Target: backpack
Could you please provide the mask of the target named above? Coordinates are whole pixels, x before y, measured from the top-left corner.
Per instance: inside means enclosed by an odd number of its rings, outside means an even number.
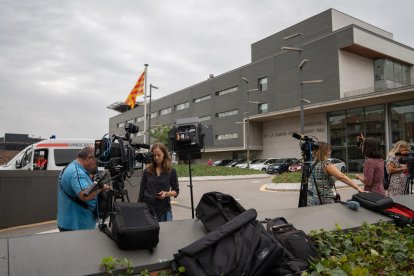
[[[385,190],[388,190],[390,183],[390,176],[387,170],[386,161],[385,159],[384,164],[384,174],[383,185]]]
[[[125,202],[120,202],[114,201],[113,211],[110,215],[112,226],[110,231],[105,223],[99,224],[100,230],[113,240],[114,240],[120,249],[151,249],[157,245],[159,241],[159,233],[160,227],[154,212],[149,208],[147,204],[142,202],[135,203]]]
[[[267,220],[266,227],[267,231],[273,234],[278,241],[296,258],[302,260],[307,263],[311,259],[318,258],[318,252],[314,243],[307,235],[304,231],[296,229],[291,223],[288,223],[286,219],[282,217],[278,217],[276,218]]]
[[[257,222],[256,218],[257,213],[253,208],[246,211],[208,233],[203,237],[189,245],[181,249],[174,255],[173,270],[180,266],[185,266],[185,275],[195,275],[200,276],[215,275],[238,276],[243,275],[247,276],[274,275],[269,273],[284,257],[284,248],[270,234],[266,232],[262,224]]]
[[[208,232],[209,232],[226,223],[235,217],[247,210],[243,207],[230,195],[219,192],[207,192],[201,197],[200,201],[196,207],[196,217],[200,219],[204,225]]]

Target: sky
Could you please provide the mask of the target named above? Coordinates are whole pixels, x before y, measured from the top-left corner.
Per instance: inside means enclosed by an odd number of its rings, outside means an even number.
[[[414,8],[414,0],[389,1],[381,0],[292,0],[288,1],[266,0],[118,0],[35,0],[0,0],[0,138],[6,133],[27,134],[31,137],[47,138],[54,134],[58,138],[90,138],[99,139],[109,131],[109,118],[120,114],[106,107],[113,103],[124,101],[144,69],[144,64],[148,64],[147,83],[157,86],[158,90],[152,89],[153,100],[206,80],[210,74],[219,75],[249,63],[251,44],[326,10],[332,8],[392,33],[395,41],[414,47],[412,12]]]

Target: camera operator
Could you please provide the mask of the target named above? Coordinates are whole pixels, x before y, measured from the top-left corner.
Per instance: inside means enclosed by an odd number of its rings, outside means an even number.
[[[85,191],[92,185],[94,185],[89,172],[95,170],[97,165],[93,146],[84,147],[78,154],[77,158],[62,170],[59,176],[58,183],[58,208],[57,223],[60,231],[67,231],[89,229],[94,229],[96,225],[96,218],[95,213],[97,206],[97,202],[96,197],[101,191],[109,189],[109,186],[105,184],[104,186],[93,191],[85,195]]]
[[[361,133],[361,136],[358,136],[358,144],[360,144],[360,147],[365,158],[363,175],[357,174],[355,176],[356,179],[361,181],[364,185],[364,190],[366,191],[379,193],[385,196],[384,183],[383,185],[384,175],[384,165],[383,156],[380,144],[378,140],[374,138],[370,137],[365,138]]]
[[[409,154],[410,150],[409,144],[403,140],[399,140],[387,155],[386,164],[387,171],[390,176],[390,184],[388,190],[389,196],[393,196],[404,195],[407,181],[407,174],[406,176],[407,168],[407,164],[400,164],[400,156],[404,156]]]
[[[179,186],[177,174],[175,168],[172,167],[171,160],[166,148],[162,143],[154,143],[151,148],[152,160],[146,167],[143,173],[140,188],[138,201],[147,203],[154,210],[159,221],[170,221],[173,219],[170,201],[170,197],[177,197],[179,193]]]
[[[307,198],[307,206],[319,205],[333,203],[335,202],[335,196],[332,190],[335,186],[335,178],[341,181],[360,192],[364,191],[349,178],[341,172],[332,164],[327,160],[330,156],[331,150],[331,146],[324,142],[319,142],[319,147],[313,151],[313,156],[315,160],[314,164],[312,166],[313,169],[309,178],[309,186]]]

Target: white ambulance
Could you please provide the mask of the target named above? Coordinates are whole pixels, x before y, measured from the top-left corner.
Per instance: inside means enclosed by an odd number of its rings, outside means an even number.
[[[44,170],[60,170],[76,158],[79,151],[86,146],[95,144],[95,140],[91,139],[47,139],[31,145],[27,147],[19,153],[5,165],[0,166],[0,170],[31,170],[36,169],[35,165],[40,155],[43,155],[47,161]]]

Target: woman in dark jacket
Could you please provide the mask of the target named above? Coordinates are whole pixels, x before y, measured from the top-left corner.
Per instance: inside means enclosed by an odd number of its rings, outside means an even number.
[[[142,177],[138,201],[145,202],[154,210],[159,221],[170,221],[173,219],[170,201],[170,197],[177,197],[179,193],[179,187],[177,174],[175,168],[172,167],[171,160],[166,148],[162,143],[154,143],[151,148],[152,157],[152,161],[147,165]]]

